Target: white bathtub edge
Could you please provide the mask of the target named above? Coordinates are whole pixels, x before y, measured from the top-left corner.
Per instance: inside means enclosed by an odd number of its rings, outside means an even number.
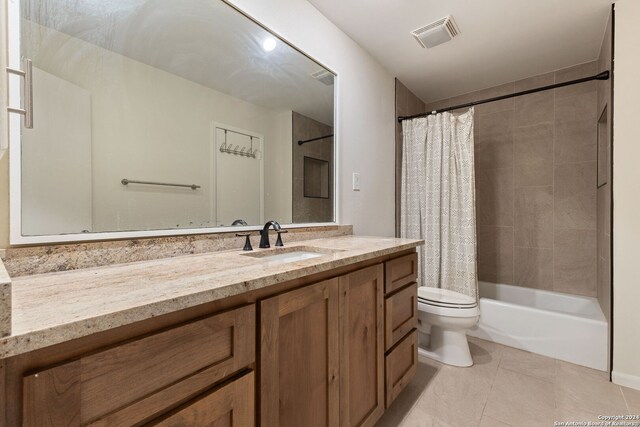
[[[640,390],[640,376],[636,376],[619,372],[614,371],[612,373],[612,382],[619,385],[638,390]]]

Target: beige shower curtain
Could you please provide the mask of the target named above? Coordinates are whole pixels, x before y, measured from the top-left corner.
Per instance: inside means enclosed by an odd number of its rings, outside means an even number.
[[[419,285],[424,286],[438,287],[462,293],[477,298],[475,193],[473,121],[473,107],[467,113],[456,115],[446,112],[421,118],[403,121],[403,149],[401,203],[401,237],[425,239],[425,246],[419,249]]]

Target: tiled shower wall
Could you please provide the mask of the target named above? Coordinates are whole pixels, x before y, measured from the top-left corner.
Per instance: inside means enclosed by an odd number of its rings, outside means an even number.
[[[598,96],[597,104],[598,126],[598,177],[597,200],[597,244],[598,264],[597,287],[597,297],[605,317],[610,321],[611,315],[611,265],[612,261],[611,254],[611,219],[612,197],[611,186],[612,170],[611,166],[612,150],[611,138],[612,118],[612,103],[611,80],[598,82],[597,92]],[[612,22],[610,16],[598,60],[598,72],[611,70],[612,54]]]
[[[401,82],[395,78],[395,107],[396,117],[401,116],[407,116],[415,114],[419,114],[425,111],[425,103],[421,100]],[[395,214],[396,220],[396,236],[400,237],[400,222],[401,190],[402,166],[403,145],[402,138],[402,125],[396,120],[395,151],[395,202],[396,210]]]
[[[478,256],[478,276],[482,280],[596,297],[597,293],[596,175],[597,171],[597,83],[595,81],[486,104],[475,107],[475,144]],[[597,65],[595,61],[426,105],[427,111],[597,74]]]
[[[300,146],[297,141],[310,139],[333,134],[333,127],[310,118],[294,111],[292,115],[292,170],[293,177],[292,200],[292,218],[294,223],[316,223],[333,221],[334,217],[333,195],[334,181],[334,163],[333,159],[334,141],[333,137],[307,143]],[[318,198],[306,197],[304,193],[304,156],[328,162],[329,180],[329,195],[325,198]]]

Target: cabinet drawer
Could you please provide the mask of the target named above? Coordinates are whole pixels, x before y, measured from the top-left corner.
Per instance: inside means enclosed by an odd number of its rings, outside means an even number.
[[[386,375],[386,407],[388,408],[395,399],[408,383],[412,380],[416,373],[418,360],[417,347],[417,331],[413,330],[395,346],[386,357],[385,361]]]
[[[417,303],[417,284],[413,283],[408,286],[389,296],[385,300],[385,351],[387,351],[408,333],[408,332],[417,327],[418,322]]]
[[[391,293],[417,280],[417,274],[418,264],[417,253],[413,253],[385,262],[385,294]]]
[[[239,378],[189,402],[157,421],[151,422],[148,426],[169,427],[198,426],[205,426],[254,427],[254,399],[255,391],[254,375],[253,371]]]
[[[255,305],[250,305],[185,324],[115,346],[80,358],[68,363],[24,377],[24,417],[26,425],[41,425],[41,417],[51,420],[56,403],[62,401],[75,411],[80,424],[113,425],[122,420],[124,425],[131,425],[151,418],[168,407],[177,405],[255,362]],[[71,416],[68,410],[65,417]]]

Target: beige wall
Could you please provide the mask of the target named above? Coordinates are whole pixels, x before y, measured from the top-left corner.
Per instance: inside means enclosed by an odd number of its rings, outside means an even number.
[[[596,297],[596,110],[597,94],[595,81],[481,105],[475,107],[475,145],[478,253],[478,276],[482,280]],[[595,74],[597,63],[591,62],[426,105],[428,111],[520,91]]]
[[[394,79],[380,64],[308,2],[303,0],[280,0],[276,2],[260,0],[232,0],[236,5],[338,74],[337,122],[335,128],[337,135],[338,220],[344,224],[354,224],[354,234],[363,235],[394,236]],[[361,177],[361,191],[352,191],[352,172],[359,172]]]
[[[640,389],[640,276],[638,255],[640,251],[640,136],[638,129],[640,82],[638,77],[640,68],[640,2],[633,0],[620,0],[615,3],[615,52],[614,110],[613,191],[614,204],[613,223],[613,296],[614,300],[613,381]]]

